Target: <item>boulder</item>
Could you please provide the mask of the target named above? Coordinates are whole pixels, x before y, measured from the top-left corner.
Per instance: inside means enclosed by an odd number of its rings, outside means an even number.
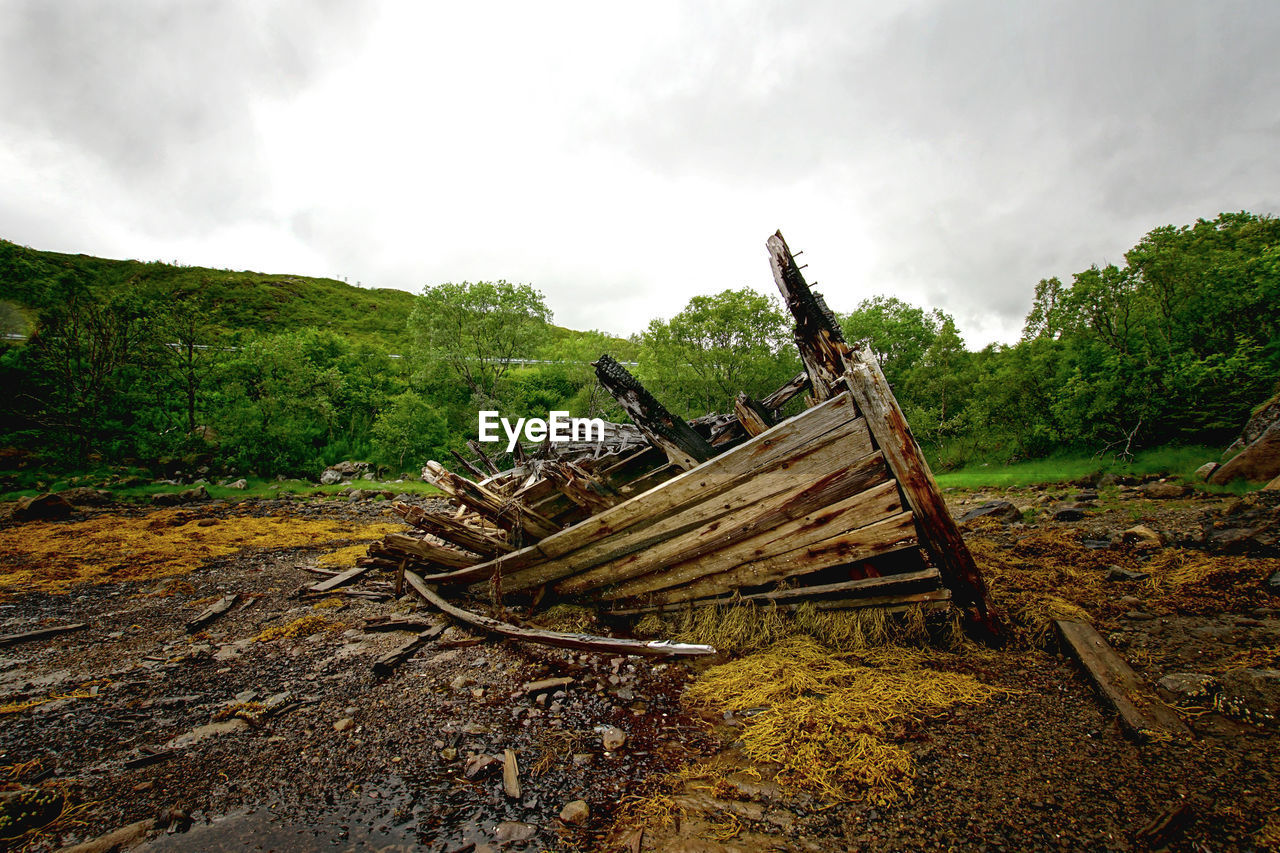
[[[1147,550],[1160,548],[1165,544],[1162,535],[1151,528],[1144,525],[1137,525],[1122,532],[1121,541],[1139,550]]]
[[[1271,491],[1280,491],[1280,476],[1278,476],[1268,483],[1264,488],[1264,490]]]
[[[1158,681],[1158,687],[1172,695],[1178,701],[1193,701],[1206,698],[1219,689],[1219,684],[1213,676],[1201,673],[1192,673],[1185,672],[1167,674]]]
[[[1005,522],[1021,521],[1021,511],[1011,502],[1003,500],[992,500],[965,513],[958,521],[962,524],[981,518],[993,517]]]
[[[1237,440],[1224,451],[1223,458],[1224,460],[1237,450],[1241,450],[1258,440],[1271,426],[1280,421],[1280,388],[1276,393],[1269,399],[1254,410]]]
[[[1280,475],[1280,421],[1274,421],[1258,439],[1247,446],[1238,454],[1224,464],[1210,477],[1209,482],[1218,485],[1224,485],[1235,479],[1242,478],[1251,481],[1271,481]]]
[[[1190,487],[1177,483],[1156,481],[1145,484],[1139,487],[1140,491],[1145,498],[1158,500],[1182,498],[1191,493]]]
[[[1227,715],[1259,725],[1267,726],[1274,725],[1280,710],[1280,670],[1237,667],[1226,672],[1220,677],[1221,691],[1215,698],[1215,707]]]
[[[228,488],[239,490],[243,490],[247,488],[247,480],[243,478],[227,483],[226,486]]]
[[[1194,475],[1200,482],[1208,481],[1211,475],[1220,467],[1219,463],[1210,461],[1206,463],[1195,470]]]
[[[1081,520],[1086,517],[1086,513],[1083,509],[1073,506],[1066,506],[1055,511],[1052,515],[1052,520],[1060,522],[1072,522]]]
[[[110,491],[88,487],[75,487],[60,491],[56,494],[74,506],[88,507],[108,505],[112,502],[113,497]]]
[[[342,482],[342,474],[333,468],[326,468],[322,473],[320,477],[320,483],[323,485],[333,485]]]
[[[17,520],[54,520],[68,518],[74,510],[72,504],[65,499],[61,493],[45,494],[32,497],[19,499],[13,513],[13,518]]]

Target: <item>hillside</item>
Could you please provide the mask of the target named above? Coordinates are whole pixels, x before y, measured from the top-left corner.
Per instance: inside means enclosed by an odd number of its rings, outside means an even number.
[[[278,331],[306,326],[327,329],[359,341],[400,348],[405,342],[405,323],[415,295],[396,289],[363,289],[333,279],[180,266],[163,263],[117,260],[36,250],[0,239],[0,297],[34,313],[58,302],[69,289],[82,289],[99,298],[131,298],[162,301],[176,294],[200,294],[215,323],[229,330]]]

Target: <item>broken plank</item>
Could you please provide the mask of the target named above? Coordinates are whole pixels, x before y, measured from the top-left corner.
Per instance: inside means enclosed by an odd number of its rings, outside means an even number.
[[[537,538],[545,537],[558,529],[554,522],[537,513],[520,501],[501,494],[486,485],[471,482],[447,470],[437,462],[429,461],[423,469],[422,478],[464,505],[506,530],[522,530]]]
[[[444,514],[426,512],[419,507],[398,503],[393,505],[393,510],[411,524],[419,529],[455,546],[489,557],[515,550],[504,538],[505,533],[495,527],[487,529],[460,521]]]
[[[8,646],[30,641],[33,641],[86,629],[89,625],[85,623],[73,623],[56,626],[52,626],[25,632],[0,635],[0,647]]]
[[[551,690],[567,687],[573,683],[575,679],[567,677],[555,677],[532,682],[525,683],[521,688],[525,693],[530,695]]]
[[[758,586],[830,567],[866,559],[916,545],[916,532],[912,513],[905,511],[879,521],[849,530],[811,544],[802,545],[767,558],[745,562],[727,572],[708,575],[659,595],[658,600],[669,602],[685,601],[710,595],[716,595],[747,587]]]
[[[191,634],[199,631],[219,617],[229,611],[239,599],[239,594],[233,593],[222,598],[207,608],[196,617],[187,623],[185,629],[187,633]]]
[[[435,625],[408,639],[399,646],[376,659],[373,665],[373,669],[376,675],[383,677],[389,676],[402,664],[443,633],[447,624]]]
[[[939,575],[936,569],[928,568],[920,570],[818,585],[797,587],[780,590],[736,596],[740,600],[785,601],[797,598],[813,597],[842,592],[859,592],[882,589],[899,585],[907,585],[939,579]]]
[[[869,597],[846,598],[830,600],[813,600],[770,603],[769,607],[787,611],[793,611],[806,606],[816,610],[835,610],[881,608],[887,613],[900,612],[921,604],[927,608],[940,607],[950,601],[951,593],[946,588],[921,592]],[[728,597],[702,599],[680,603],[666,604],[657,603],[640,606],[606,610],[610,616],[627,616],[653,612],[674,612],[710,606],[732,606],[741,600],[737,595]]]
[[[839,383],[845,368],[845,357],[850,352],[837,321],[820,294],[811,291],[780,231],[766,240],[775,283],[796,323],[793,336],[809,378],[813,401],[820,402],[833,396],[840,390]]]
[[[456,449],[450,449],[450,454],[474,477],[477,482],[486,479],[490,475],[478,468],[463,456]]]
[[[436,621],[418,617],[385,616],[387,617],[375,617],[364,621],[360,626],[360,630],[367,632],[384,632],[408,630],[418,632],[428,630],[438,624]]]
[[[392,533],[385,536],[382,541],[383,548],[417,557],[424,561],[443,568],[462,568],[479,563],[483,559],[475,555],[464,553],[454,548],[435,544],[420,538],[400,533]]]
[[[1189,737],[1191,732],[1176,711],[1161,702],[1125,661],[1119,656],[1090,624],[1076,621],[1056,620],[1055,625],[1073,656],[1085,669],[1103,698],[1118,712],[1127,732],[1141,741],[1155,736]]]
[[[665,452],[672,463],[686,469],[692,469],[714,457],[716,453],[709,443],[682,419],[672,414],[660,403],[623,367],[608,355],[603,355],[594,365],[597,378],[601,386],[610,392],[635,424],[652,444]]]
[[[519,775],[519,769],[516,752],[508,747],[504,750],[503,767],[503,787],[505,795],[512,799],[520,799],[522,793]]]
[[[761,434],[773,425],[773,417],[767,409],[744,393],[739,393],[735,399],[734,408],[735,415],[747,435],[754,436]]]
[[[349,583],[370,571],[374,567],[367,565],[358,565],[334,576],[306,588],[305,592],[314,593],[324,593]]]
[[[456,620],[483,631],[505,637],[564,648],[609,654],[632,654],[649,656],[702,655],[716,654],[712,646],[656,641],[641,641],[522,628],[458,608],[439,596],[423,579],[414,572],[406,571],[405,576],[410,585],[423,599]]]
[[[856,401],[905,496],[920,532],[920,542],[942,574],[944,583],[953,591],[956,604],[961,607],[969,621],[984,631],[992,641],[1000,642],[1006,634],[1001,617],[990,604],[985,583],[942,497],[926,460],[874,357],[861,351],[850,354],[851,365],[843,381]]]
[[[794,378],[771,394],[761,400],[761,404],[768,409],[776,411],[784,406],[792,399],[809,389],[809,377],[807,371],[800,371]]]

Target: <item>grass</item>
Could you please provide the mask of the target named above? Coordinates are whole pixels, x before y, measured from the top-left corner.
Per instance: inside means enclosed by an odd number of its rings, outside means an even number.
[[[243,490],[211,484],[204,485],[211,498],[231,501],[247,498],[273,498],[286,495],[323,496],[335,497],[344,490],[353,488],[425,496],[439,494],[439,489],[418,480],[407,479],[400,482],[375,482],[362,480],[348,483],[321,485],[301,479],[277,480],[247,476],[247,487]],[[20,497],[28,497],[48,492],[56,492],[78,486],[102,487],[103,479],[90,476],[66,476],[43,484],[46,488],[29,487],[0,492],[0,500],[14,500]],[[180,491],[196,487],[188,485],[180,486],[147,483],[110,489],[115,500],[146,503],[153,494]]]
[[[1120,460],[1115,457],[1084,454],[1057,454],[1043,459],[1031,460],[1005,465],[986,463],[969,465],[957,470],[935,474],[939,486],[945,488],[982,488],[1039,485],[1073,481],[1097,474],[1110,473],[1120,476],[1160,475],[1192,480],[1194,471],[1207,462],[1220,460],[1221,450],[1200,446],[1171,446],[1141,451],[1130,460]],[[1239,494],[1251,487],[1238,481],[1227,488],[1214,486],[1213,490]]]

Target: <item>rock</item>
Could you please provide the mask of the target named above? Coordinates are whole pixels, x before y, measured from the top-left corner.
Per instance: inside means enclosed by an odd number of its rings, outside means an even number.
[[[1265,583],[1265,587],[1270,593],[1280,595],[1280,570],[1271,575]]]
[[[1158,686],[1171,694],[1179,701],[1188,701],[1206,698],[1219,688],[1217,679],[1210,675],[1198,673],[1171,673],[1161,678],[1158,682]]]
[[[1144,525],[1137,525],[1121,532],[1121,541],[1131,546],[1137,550],[1147,550],[1158,549],[1165,544],[1163,536],[1151,528]]]
[[[1208,480],[1213,473],[1221,466],[1216,462],[1208,462],[1195,470],[1194,475],[1197,479],[1203,482]]]
[[[333,485],[342,482],[342,476],[339,472],[332,468],[327,468],[320,474],[320,481],[321,485]]]
[[[228,488],[239,490],[243,490],[247,488],[247,479],[241,478],[226,484],[227,489]]]
[[[1263,489],[1265,491],[1280,491],[1280,476],[1278,476],[1269,482]]]
[[[611,726],[602,731],[602,742],[603,746],[606,751],[614,751],[620,748],[625,744],[627,737],[626,732],[616,727]]]
[[[1157,482],[1143,484],[1139,489],[1143,496],[1149,499],[1161,500],[1182,498],[1191,493],[1191,488],[1185,485],[1171,482]]]
[[[589,819],[590,811],[588,804],[583,800],[578,799],[570,802],[565,805],[560,812],[559,817],[564,823],[572,825],[582,825]]]
[[[13,518],[17,520],[52,520],[68,518],[74,510],[72,504],[59,493],[57,494],[44,494],[28,498],[20,498],[13,512]]]
[[[1272,422],[1257,440],[1253,442],[1219,468],[1210,478],[1209,482],[1219,485],[1224,485],[1238,478],[1254,481],[1270,481],[1280,475],[1280,419]]]
[[[537,831],[537,827],[531,824],[515,821],[501,821],[495,829],[495,839],[501,842],[518,842],[525,841],[533,837]]]
[[[151,502],[158,506],[173,506],[188,503],[210,500],[210,496],[203,485],[196,488],[184,490],[180,492],[156,493],[151,496]]]
[[[1086,514],[1084,510],[1077,507],[1065,507],[1055,511],[1052,515],[1052,520],[1060,522],[1072,522],[1081,520],[1085,518]]]
[[[962,524],[984,517],[993,517],[1006,522],[1021,521],[1021,511],[1011,502],[1003,500],[993,500],[966,512],[958,521]]]
[[[1280,388],[1272,397],[1259,406],[1255,408],[1237,440],[1224,451],[1223,460],[1227,459],[1231,454],[1256,442],[1266,431],[1269,427],[1280,420]]]
[[[110,491],[88,487],[75,487],[60,491],[55,494],[74,506],[89,507],[106,505],[112,503],[112,495]]]
[[[1087,538],[1080,541],[1082,547],[1089,550],[1104,550],[1110,548],[1111,544],[1111,539],[1097,539]]]
[[[1096,501],[1100,495],[1095,491],[1082,491],[1075,495],[1074,500],[1078,502],[1087,502]]]
[[[481,754],[475,756],[468,761],[464,769],[464,779],[474,780],[491,774],[504,765],[502,760],[494,756],[486,754]]]
[[[1150,576],[1147,573],[1135,571],[1113,566],[1107,572],[1105,576],[1105,580],[1115,582],[1120,581],[1127,582],[1145,580]]]
[[[457,749],[452,747],[443,748],[440,753],[442,759],[451,762],[457,759]]]
[[[1215,707],[1226,714],[1255,724],[1267,726],[1274,725],[1280,710],[1280,670],[1239,667],[1228,671],[1220,677],[1221,690],[1215,698]]]
[[[171,740],[166,746],[170,748],[180,748],[192,745],[209,737],[243,731],[249,729],[249,723],[245,720],[235,716],[229,720],[207,724],[196,728]]]
[[[355,726],[355,721],[350,717],[343,717],[335,722],[333,725],[333,729],[337,732],[344,732],[353,729]]]

